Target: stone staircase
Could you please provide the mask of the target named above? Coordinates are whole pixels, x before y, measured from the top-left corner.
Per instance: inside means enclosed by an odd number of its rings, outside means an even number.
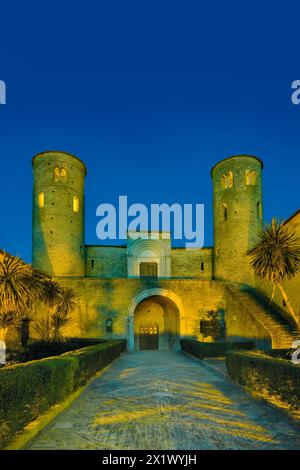
[[[236,301],[241,303],[243,309],[248,311],[249,316],[262,325],[262,327],[270,334],[273,349],[287,349],[291,348],[292,344],[296,339],[300,339],[300,332],[295,329],[283,316],[275,305],[270,303],[266,297],[256,290],[248,286],[244,285],[228,283],[226,287],[228,292]]]

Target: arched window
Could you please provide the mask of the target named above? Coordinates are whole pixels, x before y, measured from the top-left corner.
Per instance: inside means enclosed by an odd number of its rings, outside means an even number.
[[[60,168],[57,166],[55,166],[54,169],[54,181],[57,182],[60,180]]]
[[[227,174],[223,174],[221,178],[221,184],[223,189],[225,189],[232,188],[234,184],[234,176],[232,171],[228,171]]]
[[[227,176],[228,188],[232,188],[234,184],[234,177],[232,172],[230,170],[227,174]]]
[[[64,182],[68,181],[67,180],[67,172],[66,168],[62,167],[64,168],[61,168],[61,173],[60,171],[61,179]]]
[[[74,196],[73,199],[73,211],[77,213],[79,212],[79,198],[76,196]]]
[[[43,208],[44,206],[44,193],[42,192],[40,192],[38,196],[38,202],[39,208]]]
[[[227,187],[227,178],[225,174],[223,174],[221,178],[221,184],[223,189],[226,189]]]
[[[257,175],[256,170],[252,170],[248,169],[247,171],[246,169],[246,185],[250,186],[252,185],[256,185],[257,179]]]
[[[228,209],[226,204],[224,204],[226,203],[222,204],[222,211],[223,219],[225,222],[228,218]]]
[[[112,333],[113,331],[113,322],[112,318],[108,318],[107,320],[106,318],[106,333]]]
[[[57,182],[67,182],[67,170],[64,166],[56,165],[55,164],[54,171],[54,181]]]

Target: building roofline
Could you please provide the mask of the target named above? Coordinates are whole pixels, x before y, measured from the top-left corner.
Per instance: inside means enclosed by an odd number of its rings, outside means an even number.
[[[83,166],[84,167],[85,175],[87,175],[87,169],[85,163],[78,157],[74,155],[64,151],[54,150],[45,150],[47,151],[40,152],[35,155],[32,159],[32,166],[35,159],[40,156],[47,154],[62,154],[73,158],[80,162]]]
[[[223,159],[214,165],[211,170],[211,177],[214,170],[217,166],[225,161],[235,158],[242,157],[250,158],[255,159],[260,162],[261,166],[262,170],[264,166],[262,159],[261,161],[261,159],[257,157],[252,155],[248,155],[238,154],[239,155],[235,155],[228,157],[227,157]]]
[[[285,220],[285,223],[287,223],[297,216],[298,215],[300,214],[300,209],[299,209],[294,213],[289,217],[289,218]]]

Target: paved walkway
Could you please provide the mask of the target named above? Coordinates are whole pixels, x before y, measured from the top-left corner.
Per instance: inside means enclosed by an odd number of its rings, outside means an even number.
[[[175,352],[144,351],[136,353],[127,353],[111,365],[104,374],[93,382],[77,400],[51,423],[28,445],[26,449],[104,449],[108,450],[123,449],[167,450],[218,449],[300,449],[300,427],[291,424],[285,416],[267,406],[248,397],[240,388],[201,365],[199,361]]]

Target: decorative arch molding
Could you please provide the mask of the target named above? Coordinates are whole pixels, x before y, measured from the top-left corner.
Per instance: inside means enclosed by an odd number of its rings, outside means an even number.
[[[158,240],[142,239],[140,239],[135,241],[129,246],[128,251],[128,255],[131,256],[141,256],[142,253],[147,250],[151,251],[156,253],[157,256],[166,256],[170,254],[169,251],[171,250],[167,250],[167,247]]]
[[[172,291],[167,289],[161,288],[151,288],[143,291],[139,293],[133,298],[129,304],[127,311],[128,325],[128,350],[133,353],[134,349],[134,314],[137,307],[143,300],[150,298],[154,296],[160,296],[170,301],[177,307],[179,314],[179,326],[184,319],[185,321],[186,315],[185,310],[182,302],[179,296]],[[178,330],[180,331],[180,325]]]
[[[140,263],[147,262],[156,263],[157,267],[158,277],[170,277],[171,273],[171,249],[169,240],[164,240],[139,239],[128,241],[128,254],[127,258],[128,262],[128,277],[140,277]]]

